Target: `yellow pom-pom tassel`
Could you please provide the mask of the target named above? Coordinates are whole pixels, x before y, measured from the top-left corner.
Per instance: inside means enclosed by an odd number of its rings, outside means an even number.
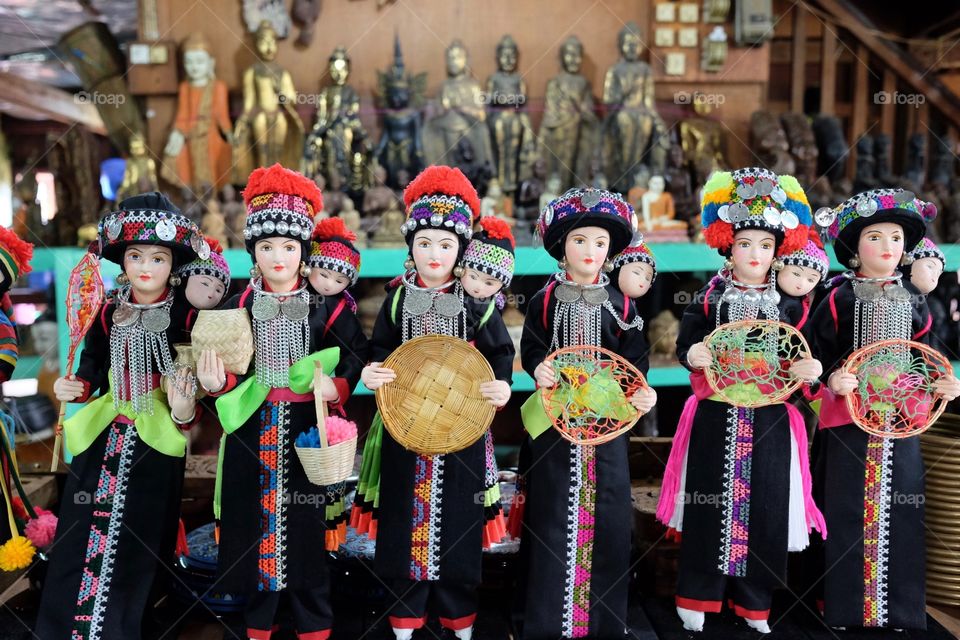
[[[15,571],[28,567],[31,563],[36,552],[34,545],[27,538],[20,536],[16,536],[9,540],[0,547],[0,570],[7,571]]]

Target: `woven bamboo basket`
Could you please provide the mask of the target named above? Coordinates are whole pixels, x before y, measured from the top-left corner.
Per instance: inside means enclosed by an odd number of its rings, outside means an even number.
[[[239,308],[224,310],[201,310],[191,332],[192,352],[196,354],[208,349],[214,350],[223,361],[225,370],[230,373],[243,375],[247,370],[254,352],[254,344],[251,323],[246,309]]]
[[[321,398],[320,383],[323,368],[317,366],[314,376],[314,394],[317,411],[317,423],[320,439],[321,447],[294,447],[309,481],[313,484],[323,486],[335,484],[345,481],[352,473],[357,449],[357,437],[332,445],[328,444],[326,428],[327,410],[326,402]]]
[[[388,433],[405,448],[423,455],[452,453],[470,446],[482,437],[492,422],[496,410],[480,394],[479,387],[481,383],[495,380],[489,364],[477,349],[462,339],[447,336],[431,335],[413,339],[403,344],[386,359],[382,366],[396,371],[396,379],[376,390],[376,401]]]

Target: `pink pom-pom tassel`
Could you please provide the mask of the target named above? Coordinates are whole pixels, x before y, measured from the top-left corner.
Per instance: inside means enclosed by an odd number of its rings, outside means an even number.
[[[56,516],[49,512],[46,512],[28,521],[25,527],[24,533],[37,549],[43,549],[49,546],[54,541],[58,520]]]

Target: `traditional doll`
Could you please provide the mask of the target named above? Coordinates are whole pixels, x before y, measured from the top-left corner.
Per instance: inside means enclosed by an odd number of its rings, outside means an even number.
[[[929,294],[936,288],[940,278],[944,271],[946,264],[945,255],[939,247],[928,238],[924,237],[921,241],[908,255],[912,260],[905,271],[909,271],[910,281],[921,294]]]
[[[243,238],[254,263],[248,288],[225,303],[225,308],[245,308],[251,316],[255,346],[253,370],[241,378],[225,372],[222,360],[212,350],[199,353],[196,372],[201,387],[217,399],[216,408],[226,435],[222,448],[218,590],[245,595],[244,620],[249,638],[269,639],[282,592],[290,601],[298,637],[323,640],[331,634],[330,584],[323,539],[328,550],[335,550],[346,530],[329,519],[339,510],[342,488],[311,485],[294,450],[295,439],[318,423],[312,389],[316,362],[323,366],[321,396],[334,408],[342,407],[356,383],[367,357],[367,343],[354,313],[334,313],[338,302],[332,297],[312,306],[306,280],[310,268],[306,265],[315,214],[322,209],[320,192],[313,181],[277,165],[253,171],[243,194],[248,214]]]
[[[613,270],[611,274],[611,280],[615,281],[618,289],[625,295],[636,302],[639,299],[648,293],[656,277],[656,263],[654,255],[648,246],[643,241],[643,236],[638,233],[631,244],[613,259]]]
[[[702,370],[714,360],[703,339],[721,324],[745,320],[772,320],[796,325],[804,314],[799,300],[776,292],[777,257],[788,255],[805,246],[811,221],[810,208],[802,188],[793,176],[779,176],[766,169],[752,168],[714,174],[704,187],[701,216],[706,243],[727,258],[723,270],[696,295],[683,314],[677,346],[678,359],[690,370],[693,393],[682,412],[665,473],[656,517],[681,539],[676,605],[685,630],[702,631],[706,612],[719,612],[728,597],[734,612],[759,632],[769,633],[768,619],[774,587],[784,584],[788,551],[806,548],[810,526],[825,534],[823,519],[811,497],[806,433],[801,413],[789,402],[751,408],[736,407],[721,400],[710,388]],[[789,373],[809,382],[816,379],[822,369],[818,360],[797,358],[789,367]],[[745,378],[744,390],[751,389],[751,380]]]
[[[105,215],[98,227],[99,255],[123,268],[113,297],[107,300],[88,332],[76,374],[57,379],[54,389],[59,401],[90,402],[64,423],[65,447],[73,456],[61,502],[60,523],[52,550],[35,631],[38,637],[54,639],[99,638],[141,638],[141,625],[151,586],[161,563],[166,563],[174,550],[187,439],[183,432],[195,422],[197,410],[192,397],[176,385],[168,388],[169,396],[160,387],[161,376],[173,374],[174,344],[182,341],[189,305],[171,290],[171,277],[178,267],[197,258],[196,247],[207,247],[198,229],[164,195],[154,192],[124,199],[118,211]]]
[[[17,280],[31,271],[30,261],[32,258],[34,246],[18,237],[12,230],[0,226],[0,304],[3,308],[0,318],[0,383],[10,380],[19,358],[19,341],[16,326],[6,308],[10,307],[8,293]]]
[[[824,544],[823,598],[825,623],[832,627],[862,627],[926,628],[924,577],[924,467],[918,437],[891,438],[872,435],[853,425],[844,398],[859,387],[858,377],[840,369],[852,351],[882,340],[928,340],[927,307],[912,284],[904,281],[897,267],[905,262],[904,253],[922,241],[926,221],[936,216],[936,208],[902,189],[879,189],[858,194],[834,208],[817,211],[817,222],[826,227],[839,262],[850,267],[843,279],[815,309],[806,330],[814,353],[824,364],[826,387],[823,391],[815,473],[818,491],[831,532]],[[953,400],[960,392],[960,384],[954,376],[944,376],[934,383],[933,392]]]
[[[509,223],[494,216],[486,216],[479,219],[480,230],[473,236],[464,253],[463,260],[463,274],[459,279],[467,295],[479,301],[496,301],[499,308],[503,307],[503,297],[501,293],[509,287],[513,276],[515,261],[515,242]]]
[[[524,404],[524,422],[530,436],[522,470],[525,495],[522,538],[528,563],[525,577],[523,639],[592,638],[622,638],[626,617],[632,517],[627,438],[625,434],[601,445],[576,445],[566,440],[552,427],[535,428],[527,413],[530,406],[545,418],[538,396]],[[546,358],[559,348],[588,344],[610,349],[646,373],[648,348],[633,304],[610,282],[611,258],[624,250],[633,238],[633,208],[618,194],[596,189],[571,189],[544,207],[535,228],[545,247],[561,268],[532,299],[527,310],[521,342],[521,363],[541,389],[556,386],[553,366]],[[656,393],[646,388],[628,400],[644,414],[655,404]]]
[[[311,251],[306,263],[310,266],[309,282],[313,290],[322,296],[334,298],[338,301],[336,308],[343,309],[344,305],[349,307],[349,312],[356,313],[357,304],[347,290],[358,282],[361,260],[360,253],[354,244],[356,236],[338,216],[317,220],[311,243]]]
[[[190,315],[188,326],[192,326],[196,316],[196,311],[214,309],[220,305],[229,289],[231,280],[229,268],[222,253],[222,247],[216,239],[207,238],[206,242],[209,248],[209,254],[204,258],[200,257],[181,267],[177,271],[177,276],[182,280],[182,290],[187,301],[195,310]]]
[[[829,258],[825,252],[817,234],[813,232],[803,247],[780,258],[783,265],[777,275],[777,288],[781,294],[798,299],[802,306],[803,312],[801,318],[796,325],[797,329],[802,329],[806,322],[811,309],[812,294],[819,284],[826,280],[830,268]]]
[[[484,216],[478,221],[479,231],[474,234],[466,248],[462,259],[463,273],[459,280],[467,296],[487,306],[480,320],[499,314],[507,301],[503,293],[511,284],[515,265],[515,241],[509,222],[494,216]],[[492,430],[487,430],[485,437],[485,448],[486,466],[484,502],[485,518],[483,547],[488,548],[501,540],[506,533],[506,525],[500,500],[499,471],[496,463]]]
[[[351,519],[361,532],[376,533],[375,570],[397,596],[388,613],[395,637],[408,638],[425,624],[428,614],[437,613],[441,625],[461,639],[470,639],[477,608],[476,589],[480,582],[485,502],[476,498],[485,493],[486,441],[484,437],[461,451],[443,455],[420,455],[403,448],[383,427],[378,415],[367,437],[358,496]],[[458,169],[431,165],[413,180],[403,193],[408,217],[402,227],[410,252],[400,284],[389,292],[372,332],[371,364],[364,369],[362,380],[372,391],[395,380],[396,372],[381,365],[384,359],[405,341],[428,334],[446,335],[469,341],[489,360],[496,380],[480,384],[479,393],[493,406],[501,408],[509,401],[514,347],[499,314],[485,314],[490,305],[467,298],[458,277],[463,273],[460,264],[481,206],[475,189]]]

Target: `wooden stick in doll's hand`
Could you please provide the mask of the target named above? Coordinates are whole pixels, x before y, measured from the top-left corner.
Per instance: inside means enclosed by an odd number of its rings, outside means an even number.
[[[68,375],[65,381],[80,384],[72,374],[76,352],[83,339],[97,317],[104,300],[104,287],[100,271],[99,259],[93,252],[87,252],[71,272],[68,285],[67,301],[67,319],[71,343],[68,352],[67,368]],[[66,408],[66,400],[61,400],[55,439],[51,462],[51,472],[55,472],[58,468]],[[71,384],[69,389],[63,389],[64,393],[77,390]],[[72,397],[79,397],[79,392]]]

